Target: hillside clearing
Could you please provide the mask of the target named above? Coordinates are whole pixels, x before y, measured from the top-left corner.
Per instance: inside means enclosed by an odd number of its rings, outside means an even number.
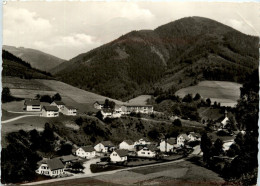
[[[197,92],[198,93],[205,99],[210,98],[212,103],[217,102],[221,103],[221,106],[230,106],[232,107],[236,105],[240,95],[240,88],[242,85],[237,83],[224,81],[203,81],[198,84],[199,85],[187,87],[179,90],[176,93],[177,96],[183,97],[188,94],[193,94],[194,96]]]
[[[147,103],[147,99],[150,99],[151,97],[151,95],[141,95],[139,96],[134,98],[128,101],[129,104],[138,105],[146,105]]]

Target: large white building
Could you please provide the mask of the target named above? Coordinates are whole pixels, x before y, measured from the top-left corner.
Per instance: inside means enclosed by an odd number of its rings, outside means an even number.
[[[96,153],[94,147],[90,146],[83,146],[76,150],[76,155],[83,158],[90,159],[95,157],[96,155]]]
[[[151,105],[132,105],[128,104],[130,105],[122,105],[121,107],[123,115],[124,114],[129,114],[133,112],[136,113],[142,113],[146,114],[153,113],[153,106]]]
[[[127,161],[127,159],[128,151],[123,149],[121,149],[113,151],[110,155],[110,158],[111,162],[122,162]]]
[[[95,145],[94,148],[97,152],[106,152],[104,153],[108,152],[112,152],[115,148],[115,145],[110,141],[105,141],[101,142]]]
[[[77,109],[75,107],[71,106],[69,106],[65,105],[61,110],[61,113],[65,115],[74,116],[78,115],[77,114]]]
[[[174,138],[170,138],[166,140],[162,140],[160,144],[160,151],[163,152],[172,152],[174,148],[176,145],[176,139]]]
[[[44,160],[40,162],[40,166],[39,167],[36,171],[37,174],[39,174],[53,177],[58,176],[64,174],[64,169],[65,167],[61,160],[58,158],[53,158],[55,159]]]
[[[126,140],[122,141],[119,145],[119,149],[125,149],[131,151],[135,150],[134,149],[134,142],[130,140]]]
[[[41,116],[44,117],[58,117],[59,115],[59,110],[57,106],[43,106]]]
[[[49,105],[58,107],[60,113],[64,108],[65,104],[61,101],[54,101]]]
[[[157,151],[158,151],[157,147],[153,145],[148,145],[148,146],[143,148],[137,152],[137,156],[140,157],[147,157],[152,158],[156,156],[157,155]]]
[[[41,105],[39,100],[26,100],[24,103],[25,108],[24,108],[26,111],[39,112],[41,111]]]

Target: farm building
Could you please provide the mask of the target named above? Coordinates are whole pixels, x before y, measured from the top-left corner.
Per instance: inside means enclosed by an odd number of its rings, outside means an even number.
[[[123,149],[118,149],[120,150],[116,150],[111,153],[110,158],[111,162],[122,162],[127,161],[127,159],[128,151]]]
[[[41,105],[39,100],[25,100],[24,104],[25,108],[23,108],[27,111],[29,111],[40,112],[41,110]]]
[[[102,142],[101,142],[95,145],[94,148],[97,152],[111,152],[115,149],[115,145],[110,141],[104,141]]]
[[[177,145],[180,146],[184,146],[186,142],[187,142],[191,139],[186,135],[188,134],[180,134],[179,136],[178,134],[177,141]]]
[[[201,139],[201,135],[199,133],[191,132],[190,132],[188,136],[189,137],[189,141],[200,141]]]
[[[96,101],[93,105],[94,107],[95,108],[99,110],[100,110],[104,107],[105,103],[105,102]]]
[[[79,158],[75,156],[71,155],[65,155],[67,156],[62,156],[59,158],[65,165],[68,164],[76,162],[80,159]]]
[[[148,145],[148,146],[143,148],[137,152],[137,156],[140,157],[149,157],[151,158],[156,156],[158,151],[157,147],[153,145]]]
[[[49,105],[58,107],[59,111],[60,112],[61,112],[65,105],[62,101],[54,101]]]
[[[129,114],[133,112],[138,113],[142,113],[146,114],[153,113],[153,106],[151,105],[124,105],[120,108],[122,109],[122,113],[125,114]]]
[[[113,111],[112,109],[108,108],[104,108],[102,109],[101,110],[101,114],[103,115],[103,119],[108,118],[106,117],[111,118],[120,118],[121,116],[121,112],[117,111]]]
[[[58,107],[54,106],[43,106],[41,115],[39,116],[46,117],[58,117],[59,115],[59,111]]]
[[[134,142],[130,140],[126,140],[122,141],[119,145],[119,149],[125,149],[131,151],[135,150],[134,149]]]
[[[96,155],[95,149],[91,146],[83,146],[76,150],[76,155],[83,158],[90,159],[95,157]]]
[[[61,113],[65,114],[63,115],[76,116],[77,114],[77,109],[75,107],[71,106],[70,106],[65,105],[61,110]]]
[[[137,145],[148,145],[152,143],[146,138],[141,138],[133,144],[136,146]]]
[[[40,166],[39,167],[36,171],[36,173],[43,175],[54,177],[59,175],[64,174],[64,169],[65,167],[61,160],[58,158],[53,158],[55,159],[44,160],[39,162]]]
[[[169,152],[173,151],[174,146],[176,146],[176,139],[174,138],[170,138],[166,140],[162,140],[160,144],[160,151],[163,152]]]

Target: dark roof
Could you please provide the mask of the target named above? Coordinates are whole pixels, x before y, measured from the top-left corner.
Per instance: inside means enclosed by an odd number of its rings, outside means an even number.
[[[135,143],[131,140],[124,140],[124,142],[125,142],[129,145],[133,145]]]
[[[187,134],[180,134],[178,137],[182,136],[185,140],[189,140],[189,136],[188,138]]]
[[[64,106],[70,110],[73,110],[78,108],[71,106],[66,106],[68,105]]]
[[[151,141],[148,139],[149,138],[143,137],[138,140],[139,142],[141,139],[147,142]]]
[[[131,107],[154,107],[151,105],[140,105],[134,104],[136,105],[132,104],[126,104],[122,106]]]
[[[55,159],[51,159],[46,161],[48,166],[50,169],[51,170],[63,169],[64,168],[64,164],[62,162],[59,158],[53,158]]]
[[[34,105],[40,105],[40,101],[38,100],[26,100],[24,104],[28,106],[29,104],[29,106]]]
[[[80,147],[86,152],[91,152],[95,151],[94,147],[90,146],[82,146],[84,147]]]
[[[159,149],[154,145],[147,145],[147,148],[151,151],[157,151]]]
[[[128,155],[128,151],[123,149],[119,149],[119,150],[114,151],[121,157],[127,156]]]
[[[201,135],[199,133],[191,132],[190,131],[190,135],[192,135],[194,137],[201,138]]]
[[[57,111],[58,113],[59,110],[57,106],[43,106],[43,110],[44,109],[47,111]]]
[[[104,105],[105,103],[105,101],[97,101],[93,104],[98,103],[100,105]]]
[[[115,145],[110,141],[104,141],[100,143],[107,147],[114,147]]]
[[[77,160],[79,159],[75,156],[71,155],[65,155],[67,156],[62,156],[60,159],[64,162],[72,161]]]
[[[101,110],[105,113],[112,113],[114,111],[112,109],[108,108],[104,108]]]
[[[176,139],[175,138],[171,138],[167,140],[167,143],[171,145],[177,144],[176,143]]]
[[[58,105],[66,105],[61,101],[52,101]]]

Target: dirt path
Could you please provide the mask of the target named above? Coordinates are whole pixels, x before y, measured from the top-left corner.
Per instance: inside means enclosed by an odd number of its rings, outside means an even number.
[[[29,117],[39,117],[36,115],[22,115],[24,116],[19,116],[14,118],[3,121],[1,121],[2,124],[7,123],[18,120],[22,118]]]

